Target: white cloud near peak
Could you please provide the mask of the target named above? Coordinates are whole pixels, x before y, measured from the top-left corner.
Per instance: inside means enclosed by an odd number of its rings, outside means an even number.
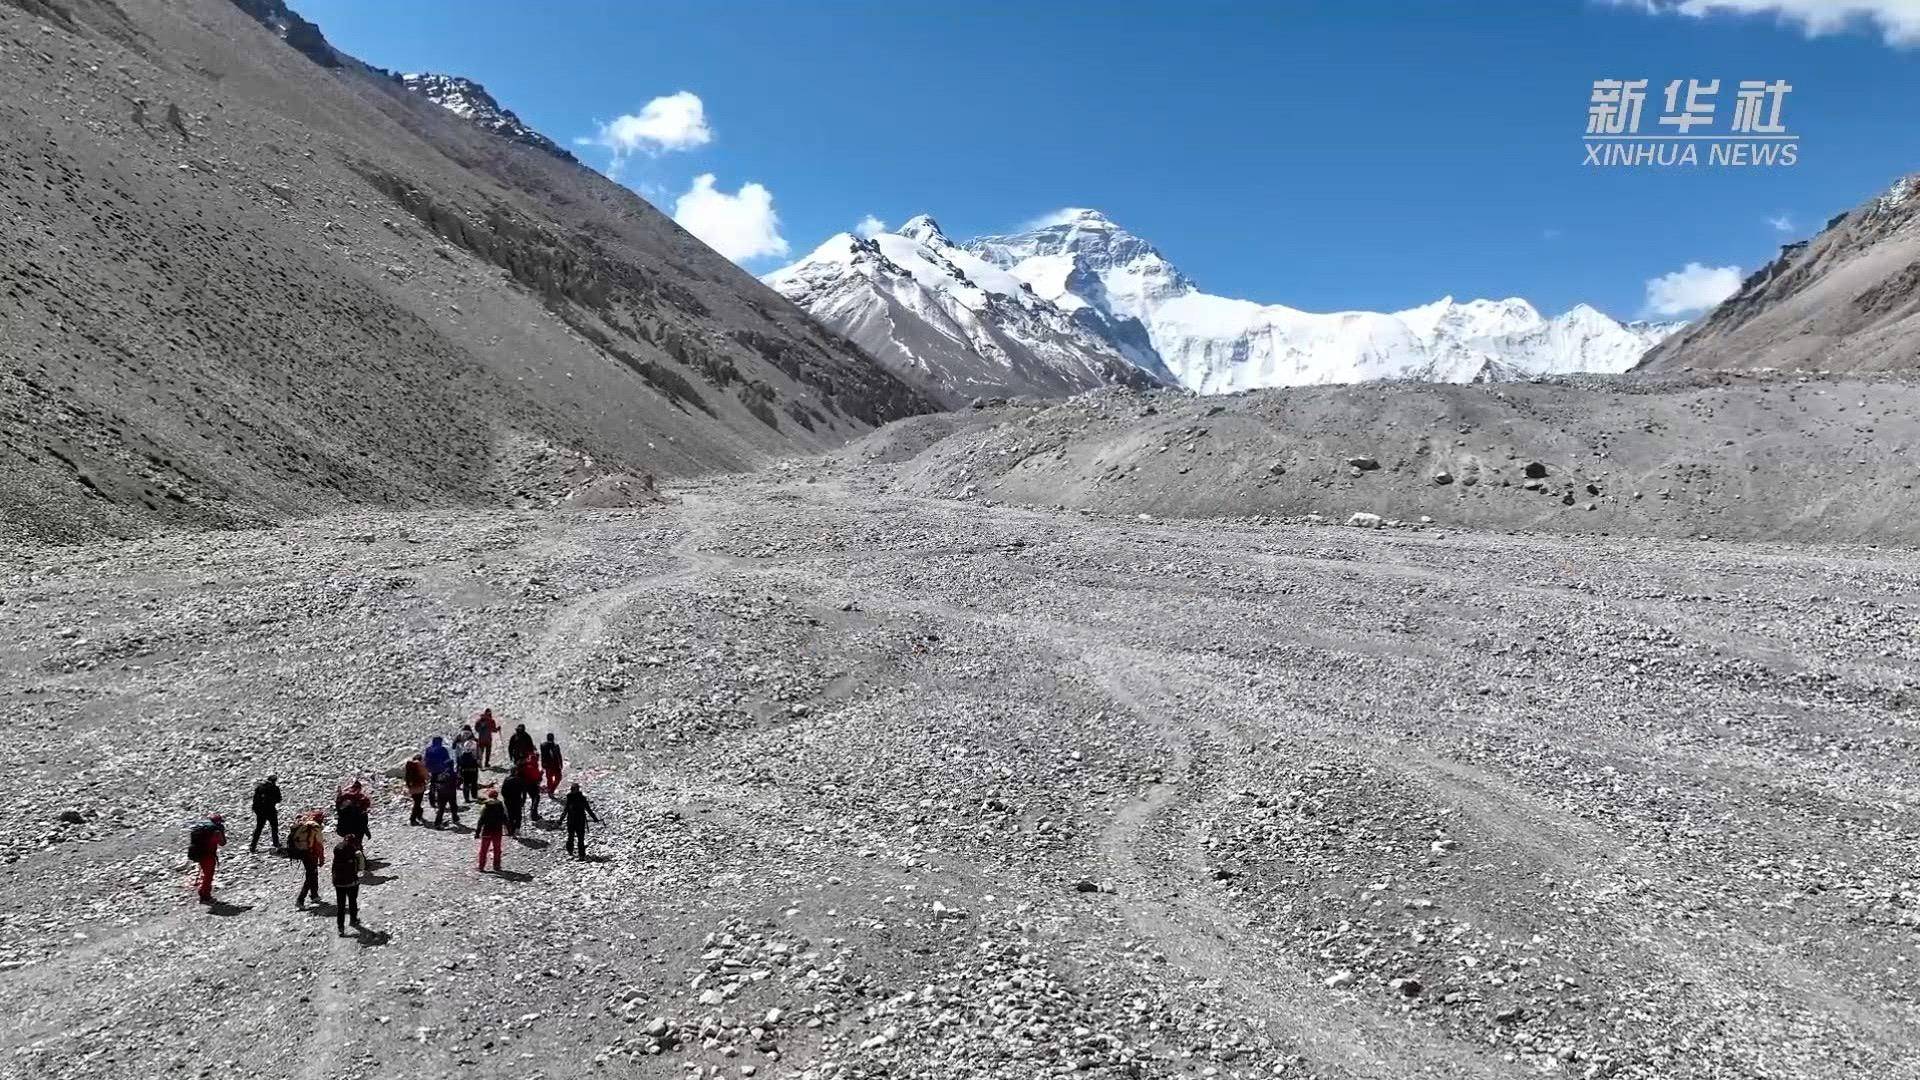
[[[1738,266],[1708,267],[1696,262],[1688,262],[1683,269],[1648,279],[1645,283],[1646,298],[1645,307],[1649,314],[1668,317],[1694,314],[1716,306],[1737,291],[1743,277]]]
[[[1810,38],[1844,32],[1859,27],[1870,27],[1878,32],[1887,45],[1904,48],[1920,46],[1920,0],[1611,0],[1616,4],[1659,14],[1675,14],[1698,18],[1714,15],[1770,15],[1787,24],[1797,26]]]
[[[690,150],[711,142],[713,134],[706,117],[702,100],[695,94],[684,90],[648,101],[637,114],[624,114],[600,125],[595,136],[575,140],[579,145],[598,145],[613,152],[613,172],[629,157],[635,154],[657,155],[661,153]]]
[[[736,193],[729,194],[717,188],[715,175],[708,173],[696,177],[688,191],[676,198],[673,215],[674,221],[721,254],[737,263],[766,256],[786,256],[789,252],[788,242],[781,236],[779,219],[773,207],[773,195],[764,185],[753,182],[744,183]]]
[[[1777,232],[1788,233],[1795,231],[1795,225],[1790,216],[1785,213],[1767,217],[1767,224]]]
[[[880,233],[887,231],[887,223],[871,213],[861,218],[854,228],[855,234],[863,238],[870,238]]]

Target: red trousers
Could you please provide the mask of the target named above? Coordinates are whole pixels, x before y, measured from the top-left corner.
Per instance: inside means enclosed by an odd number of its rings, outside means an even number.
[[[501,869],[501,860],[503,841],[503,834],[496,832],[483,832],[480,837],[477,869],[484,870],[486,866],[488,852],[492,851],[493,869],[497,871]]]
[[[206,900],[212,898],[214,876],[217,863],[216,859],[210,858],[199,861],[199,875],[198,894],[201,899]]]
[[[556,793],[562,774],[562,769],[558,767],[550,767],[545,770],[546,782],[545,791],[550,796]]]

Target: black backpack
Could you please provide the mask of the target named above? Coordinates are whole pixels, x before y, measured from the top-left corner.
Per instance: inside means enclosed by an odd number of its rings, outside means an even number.
[[[213,852],[212,838],[219,827],[210,822],[200,822],[190,829],[187,859],[193,862],[200,862]]]

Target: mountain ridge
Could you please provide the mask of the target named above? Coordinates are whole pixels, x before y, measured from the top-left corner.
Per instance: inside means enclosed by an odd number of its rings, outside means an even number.
[[[1643,357],[1639,367],[1647,371],[1772,369],[1791,371],[1873,372],[1920,368],[1920,173],[1897,178],[1889,187],[1834,217],[1814,236],[1783,245],[1775,258],[1743,280],[1736,292],[1688,328]]]
[[[751,468],[777,457],[819,452],[932,403],[627,190],[587,168],[473,122],[330,45],[319,28],[272,0],[176,0],[167,4],[64,0],[57,6],[0,2],[0,56],[9,68],[8,122],[0,127],[0,196],[16,226],[0,232],[0,261],[11,267],[0,308],[0,536],[36,540],[145,535],[169,529],[249,526],[376,506],[393,508],[549,505],[606,488],[646,499],[651,479]]]
[[[1028,285],[953,243],[929,214],[912,217],[898,229],[864,237],[837,233],[798,261],[766,275],[762,280],[833,330],[848,337],[890,369],[951,406],[981,397],[1033,394],[1056,397],[1108,385],[1153,386],[1166,381],[1132,362],[1079,319],[1040,296]]]
[[[1456,301],[1451,297],[1398,312],[1354,311],[1319,313],[1206,293],[1151,243],[1130,233],[1099,210],[1076,207],[1018,233],[977,237],[967,247],[1033,285],[1038,294],[1064,304],[1078,303],[1100,310],[1113,321],[1131,320],[1143,326],[1159,358],[1184,387],[1201,392],[1225,392],[1274,386],[1395,379],[1459,382],[1579,372],[1626,371],[1646,349],[1676,328],[1674,324],[1624,324],[1583,303],[1549,320],[1523,299]]]

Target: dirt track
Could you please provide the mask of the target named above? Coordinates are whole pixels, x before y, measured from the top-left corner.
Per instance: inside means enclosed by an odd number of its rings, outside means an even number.
[[[3,793],[0,992],[8,1069],[27,1076],[243,1076],[613,1075],[930,1076],[1915,1076],[1913,701],[1920,569],[1908,555],[1677,541],[1614,542],[1320,527],[1144,523],[917,499],[892,492],[891,471],[814,463],[681,492],[674,506],[641,512],[340,517],[273,530],[7,553],[0,621],[0,726],[23,763]],[[360,939],[292,909],[297,874],[285,860],[247,853],[246,791],[276,770],[297,810],[354,770],[378,775],[431,733],[486,704],[561,741],[604,819],[594,863],[570,862],[543,828],[508,850],[509,878],[474,874],[471,835],[410,828],[391,780],[378,807]],[[223,808],[234,829],[213,915],[193,903],[181,854],[185,821]]]

